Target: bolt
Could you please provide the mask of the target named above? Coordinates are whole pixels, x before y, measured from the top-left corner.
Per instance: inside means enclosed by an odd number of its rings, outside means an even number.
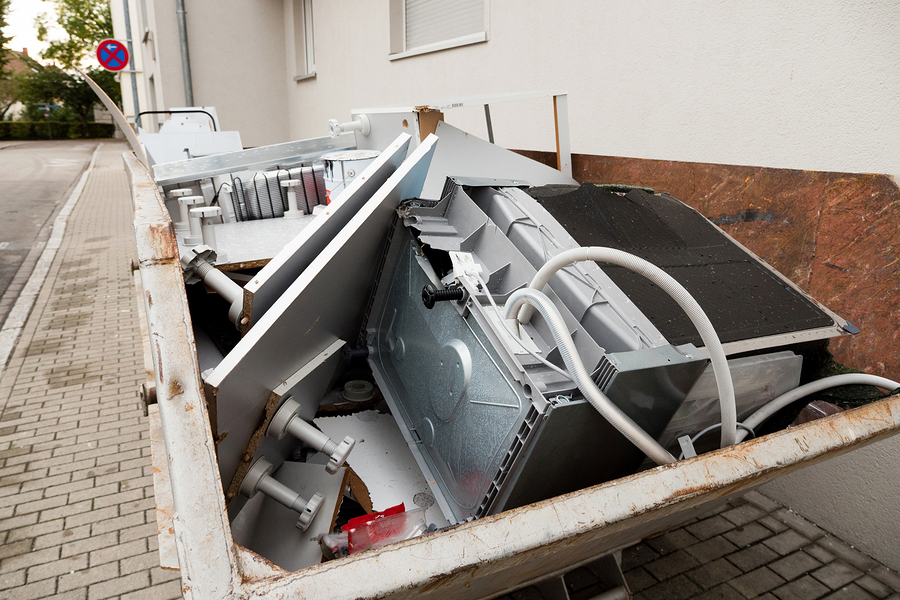
[[[465,292],[463,288],[459,286],[438,290],[431,284],[427,284],[422,291],[422,297],[424,305],[428,309],[432,309],[436,302],[453,300],[455,301],[462,300],[465,296]]]

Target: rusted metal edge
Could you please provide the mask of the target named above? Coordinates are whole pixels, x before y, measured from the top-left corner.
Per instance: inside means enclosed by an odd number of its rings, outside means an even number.
[[[278,579],[249,586],[254,598],[331,599],[463,597],[478,588],[499,591],[513,587],[512,572],[519,582],[527,579],[540,580],[541,576],[635,542],[659,529],[658,519],[760,484],[797,469],[897,433],[900,428],[900,395],[880,402],[671,465],[665,466],[463,525],[434,536],[428,536],[316,566]]]
[[[213,441],[204,400],[182,273],[171,222],[157,188],[145,166],[131,153],[123,153],[123,159],[130,178],[134,211],[134,226],[143,292],[143,302],[148,326],[160,417],[175,509],[173,519],[184,597],[208,600],[234,597],[240,582],[216,461]]]

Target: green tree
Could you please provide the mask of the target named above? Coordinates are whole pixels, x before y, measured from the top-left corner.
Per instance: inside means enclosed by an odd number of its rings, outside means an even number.
[[[50,21],[46,14],[40,15],[35,22],[39,40],[49,42],[48,48],[41,53],[42,58],[55,61],[61,67],[68,70],[80,65],[83,59],[90,54],[103,39],[114,37],[109,4],[108,0],[43,0],[53,4],[56,10],[56,24],[67,34],[64,39],[50,40]]]
[[[5,35],[4,31],[8,24],[6,18],[9,8],[10,0],[0,0],[0,80],[7,78],[8,74],[5,69],[6,64],[9,58],[8,53],[8,45],[10,38]]]
[[[72,74],[55,67],[48,67],[25,75],[21,80],[19,95],[22,101],[34,104],[61,104],[76,117],[82,128],[82,136],[89,136],[89,122],[93,119],[93,106],[100,101],[87,83],[79,74]],[[119,86],[113,73],[100,68],[90,68],[85,71],[112,99],[118,102],[120,98]]]

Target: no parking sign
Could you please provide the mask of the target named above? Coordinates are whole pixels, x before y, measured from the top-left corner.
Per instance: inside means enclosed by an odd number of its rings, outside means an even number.
[[[111,71],[120,71],[128,65],[129,59],[129,54],[127,49],[124,44],[114,39],[107,39],[100,42],[96,52],[98,60],[105,69]]]

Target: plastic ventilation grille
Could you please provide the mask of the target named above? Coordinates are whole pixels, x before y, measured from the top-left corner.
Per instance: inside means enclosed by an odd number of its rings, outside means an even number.
[[[607,356],[603,356],[597,373],[596,384],[601,391],[606,392],[613,379],[618,372],[615,366],[609,361]]]
[[[510,469],[521,451],[526,441],[529,437],[539,416],[537,409],[532,404],[500,466],[497,474],[494,478],[476,513],[476,518],[480,518],[486,515],[495,501],[509,474]]]

